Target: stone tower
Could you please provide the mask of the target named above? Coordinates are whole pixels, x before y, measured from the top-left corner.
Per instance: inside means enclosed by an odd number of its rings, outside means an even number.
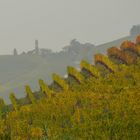
[[[39,45],[38,40],[35,40],[35,54],[39,55]]]

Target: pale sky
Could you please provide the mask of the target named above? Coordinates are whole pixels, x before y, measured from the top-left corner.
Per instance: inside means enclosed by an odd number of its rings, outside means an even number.
[[[11,53],[15,47],[19,52],[24,51],[30,50],[34,48],[34,40],[37,39],[39,40],[39,48],[49,48],[55,51],[59,50],[70,42],[73,38],[77,38],[81,43],[88,42],[95,44],[100,44],[128,35],[130,30],[131,26],[136,24],[140,24],[140,0],[0,0],[0,54],[7,54]]]

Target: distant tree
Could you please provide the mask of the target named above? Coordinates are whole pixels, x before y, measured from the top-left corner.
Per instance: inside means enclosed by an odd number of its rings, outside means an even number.
[[[131,28],[130,33],[130,35],[139,35],[140,33],[140,25],[135,25]]]
[[[20,54],[22,55],[25,55],[26,53],[24,51]]]
[[[13,55],[16,56],[18,55],[16,48],[15,48],[13,52]]]
[[[32,55],[34,53],[35,49],[33,50],[31,50],[27,52],[28,55]]]
[[[41,56],[45,57],[46,56],[51,55],[53,53],[51,49],[47,49],[41,48],[43,49],[40,49]]]
[[[71,39],[70,45],[73,46],[80,46],[82,44],[75,39],[73,39],[72,41]]]
[[[63,53],[67,53],[67,55],[69,55],[73,62],[74,60],[79,61],[83,59],[84,59],[91,62],[93,60],[91,59],[93,54],[93,50],[95,49],[95,45],[91,44],[92,43],[87,43],[83,44],[78,41],[75,39],[73,39],[70,43],[70,45],[65,46],[62,51]]]

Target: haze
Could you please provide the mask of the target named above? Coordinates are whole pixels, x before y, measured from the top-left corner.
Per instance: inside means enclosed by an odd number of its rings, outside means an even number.
[[[0,0],[0,54],[8,54],[12,53],[13,49],[17,48],[18,52],[26,51],[32,49],[34,46],[34,40],[37,39],[39,40],[39,47],[44,48],[50,48],[55,51],[59,51],[63,47],[69,43],[69,41],[75,38],[82,42],[89,42],[95,44],[101,44],[118,38],[129,34],[129,31],[132,25],[139,24],[140,22],[139,16],[137,16],[140,11],[139,4],[140,6],[140,0]]]

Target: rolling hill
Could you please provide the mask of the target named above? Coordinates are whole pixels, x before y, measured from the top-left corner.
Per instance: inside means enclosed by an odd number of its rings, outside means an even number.
[[[43,58],[43,57],[35,55],[20,55],[16,56],[8,55],[1,55],[0,58],[0,96],[4,98],[8,104],[9,102],[9,93],[14,91],[17,97],[22,97],[25,95],[24,86],[27,84],[29,84],[33,90],[37,90],[38,89],[37,84],[37,80],[41,78],[42,79],[46,81],[47,83],[51,83],[51,73],[56,72],[62,76],[64,76],[66,72],[65,71],[66,67],[69,65],[74,66],[78,68],[81,60],[84,59],[88,60],[88,62],[92,62],[93,60],[93,56],[97,53],[106,53],[106,49],[112,46],[119,46],[123,41],[128,40],[134,41],[136,36],[132,35],[130,36],[124,37],[108,43],[103,44],[98,46],[94,46],[90,49],[88,50],[87,48],[86,53],[84,53],[84,50],[82,50],[82,47],[78,47],[81,51],[75,56],[72,55],[68,53],[70,52],[60,52],[54,55],[54,54],[50,57]],[[87,56],[89,57],[85,57],[84,54],[90,54]]]
[[[83,140],[87,139],[92,140],[106,140],[110,139],[117,140],[123,139],[124,140],[136,140],[140,139],[140,117],[139,119],[140,111],[140,46],[140,37],[139,35],[136,42],[127,41],[123,42],[119,48],[115,47],[111,47],[107,49],[107,55],[101,54],[95,54],[94,64],[91,64],[84,60],[80,61],[80,70],[78,70],[74,67],[70,66],[67,67],[67,77],[62,77],[55,73],[52,76],[53,83],[49,85],[43,80],[39,79],[39,88],[37,92],[32,91],[29,85],[26,85],[26,97],[18,99],[13,92],[10,96],[12,104],[10,105],[5,105],[3,99],[0,99],[0,138],[8,140],[13,139],[33,139],[72,140],[74,139],[79,140]]]

